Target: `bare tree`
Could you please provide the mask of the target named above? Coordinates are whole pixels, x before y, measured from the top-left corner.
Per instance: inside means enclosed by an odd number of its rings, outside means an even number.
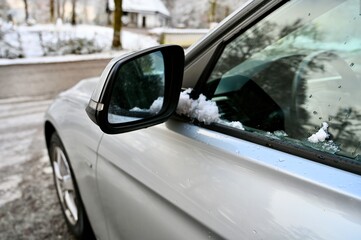
[[[57,3],[56,7],[57,11],[57,18],[60,18],[61,16],[61,7],[60,0],[57,0],[56,3]]]
[[[114,14],[113,30],[114,29],[113,35],[112,48],[121,49],[122,47],[121,39],[121,35],[122,21],[121,22],[122,14],[122,0],[114,0],[115,7]]]
[[[216,14],[217,6],[217,2],[216,0],[212,0],[208,2],[210,3],[209,17],[209,22],[215,22],[216,20]]]
[[[52,23],[53,21],[54,23],[55,19],[61,19],[63,22],[64,18],[65,10],[65,5],[67,1],[68,0],[50,0],[50,19]],[[56,11],[56,18],[55,15],[55,9]]]
[[[25,22],[28,22],[29,18],[28,2],[27,0],[23,0],[24,2],[25,17]]]
[[[71,23],[72,25],[76,25],[76,0],[72,0],[72,10]]]
[[[65,8],[65,7],[67,0],[62,0],[61,11],[61,15],[58,17],[61,18],[64,22]],[[59,1],[61,0],[57,0]]]
[[[175,1],[173,0],[162,0],[162,1],[169,10],[172,10],[173,9],[175,5]]]
[[[110,27],[111,23],[111,16],[112,10],[110,8],[109,4],[109,0],[107,0],[106,3],[105,12],[106,10],[107,16],[107,25],[109,25]]]
[[[9,8],[10,10],[9,3],[8,5],[7,1],[0,1],[0,18],[6,19],[11,22],[12,22],[12,17],[13,17],[9,12]]]
[[[49,3],[50,7],[50,21],[53,22],[54,22],[55,18],[54,14],[55,10],[54,6],[55,6],[54,0],[50,0],[50,5]]]

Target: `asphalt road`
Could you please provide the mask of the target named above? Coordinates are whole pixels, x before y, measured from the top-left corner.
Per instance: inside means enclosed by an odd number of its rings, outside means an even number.
[[[97,60],[91,60],[71,62],[59,63],[31,64],[4,66],[0,66],[0,99],[7,98],[30,96],[53,96],[59,92],[68,88],[80,80],[86,78],[100,75],[110,59],[99,59]]]
[[[55,95],[77,83],[81,79],[100,75],[110,59],[75,62],[21,65],[0,66],[0,236],[0,240],[35,239],[39,240],[46,239],[74,239],[68,230],[63,219],[53,183],[52,172],[45,147],[42,125],[44,113]]]

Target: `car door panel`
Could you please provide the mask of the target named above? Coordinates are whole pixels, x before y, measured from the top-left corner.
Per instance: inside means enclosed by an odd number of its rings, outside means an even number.
[[[157,146],[157,142],[150,139],[153,135],[144,134],[141,130],[136,132],[119,135],[104,135],[99,150],[97,169],[97,180],[104,210],[106,214],[110,239],[210,239],[221,239],[213,232],[182,210],[189,208],[201,215],[201,209],[195,207],[189,201],[181,202],[180,192],[161,176],[170,175],[175,175],[178,170],[167,163],[168,160],[180,160],[174,157],[175,151],[169,151],[168,146]],[[152,134],[159,135],[158,131],[151,130]],[[164,134],[164,127],[153,127],[158,130],[162,129]],[[146,146],[143,141],[150,143]],[[150,166],[157,162],[157,166]],[[161,154],[156,153],[158,149]]]
[[[121,236],[125,239],[170,239],[201,239],[209,237],[231,239],[271,239],[290,238],[343,239],[347,235],[349,240],[361,235],[361,222],[360,201],[357,197],[360,193],[360,180],[358,176],[317,163],[192,125],[174,120],[170,120],[165,124],[140,131],[113,136],[105,135],[100,145],[97,171],[99,188],[103,206],[108,218],[110,237]],[[330,178],[330,175],[338,176],[337,179]]]

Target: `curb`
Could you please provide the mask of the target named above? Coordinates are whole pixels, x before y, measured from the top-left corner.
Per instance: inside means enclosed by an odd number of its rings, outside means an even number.
[[[128,50],[123,50],[119,51],[113,51],[105,53],[92,54],[84,55],[69,55],[59,56],[37,57],[28,58],[8,59],[0,59],[0,67],[5,66],[19,65],[40,64],[55,63],[70,62],[87,61],[92,60],[107,59],[111,59],[115,57],[118,57],[122,55],[131,52]]]

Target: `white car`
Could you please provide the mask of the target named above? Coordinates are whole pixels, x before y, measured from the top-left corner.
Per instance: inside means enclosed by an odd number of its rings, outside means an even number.
[[[161,46],[117,58],[111,61],[100,78],[84,80],[71,89],[59,95],[47,111],[45,123],[45,136],[54,172],[55,183],[62,209],[69,227],[78,238],[95,238],[104,240],[129,239],[322,239],[361,240],[361,2],[357,0],[315,0],[269,1],[255,0],[246,3],[185,53],[179,46]]]

